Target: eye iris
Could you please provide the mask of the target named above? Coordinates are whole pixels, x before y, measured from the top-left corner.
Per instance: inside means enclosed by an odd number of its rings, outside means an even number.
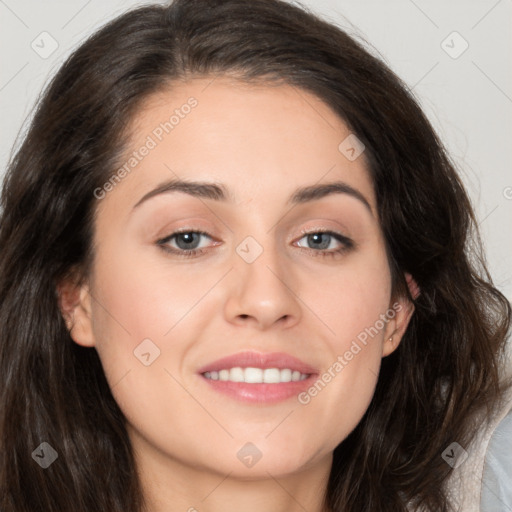
[[[195,248],[195,246],[191,248],[191,245],[194,241],[194,237],[196,242],[199,240],[200,234],[198,233],[181,233],[177,235],[176,236],[176,242],[177,246],[181,249],[188,250]],[[185,242],[184,246],[181,246],[180,241],[183,241],[181,240],[185,240]]]
[[[330,235],[325,233],[316,233],[314,234],[308,235],[308,245],[310,242],[314,242],[315,247],[318,248],[323,249],[327,249],[329,245],[329,241]],[[327,239],[328,240],[322,244],[321,240],[324,235]]]

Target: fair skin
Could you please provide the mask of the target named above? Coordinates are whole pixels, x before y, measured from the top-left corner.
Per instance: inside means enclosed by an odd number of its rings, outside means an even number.
[[[63,284],[61,305],[75,343],[97,350],[114,397],[128,421],[128,430],[150,511],[260,512],[321,511],[334,448],[357,426],[368,406],[375,390],[381,359],[397,349],[414,309],[405,298],[391,298],[391,277],[376,208],[375,194],[363,154],[351,162],[337,147],[351,132],[329,107],[309,93],[287,86],[249,86],[221,77],[194,79],[147,99],[134,121],[131,152],[141,147],[156,128],[192,96],[199,103],[98,203],[94,234],[95,257],[91,276],[78,290]],[[354,340],[397,303],[399,310],[307,405],[299,402],[296,396],[273,403],[248,403],[214,390],[197,370],[216,359],[245,350],[288,353],[313,366],[320,375],[349,350]],[[142,197],[165,181],[176,179],[222,184],[234,200],[221,201],[174,191],[155,195],[135,207]],[[205,252],[188,259],[165,251],[156,242],[172,235],[179,227],[208,232],[193,247]],[[357,190],[370,205],[347,193],[336,193],[295,205],[286,204],[297,188],[340,181]],[[354,246],[334,256],[321,255],[344,246],[333,237],[325,237],[325,249],[319,250],[300,230],[318,234],[319,229],[334,231],[354,241]],[[147,367],[133,353],[147,337],[160,349],[160,355]],[[249,264],[236,249],[250,235],[264,251]],[[250,468],[236,454],[248,441],[257,447],[262,458]],[[175,238],[165,243],[177,252],[187,243]]]

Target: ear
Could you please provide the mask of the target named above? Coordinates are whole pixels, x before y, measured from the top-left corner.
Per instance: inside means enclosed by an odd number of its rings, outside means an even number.
[[[420,294],[420,289],[416,282],[413,278],[411,274],[407,273],[403,274],[405,275],[408,287],[410,292],[413,297],[413,299],[416,299]]]
[[[414,305],[406,296],[402,296],[392,304],[391,303],[386,316],[390,317],[393,316],[388,322],[384,331],[385,337],[383,345],[382,357],[386,357],[398,348],[402,338],[405,333],[415,309]],[[420,294],[420,290],[416,282],[410,274],[405,273],[405,277],[410,292],[414,300]]]
[[[91,306],[91,299],[88,284],[78,284],[71,279],[66,279],[57,286],[58,301],[60,310],[70,333],[71,338],[78,344],[87,347],[91,347],[95,345],[92,327]]]

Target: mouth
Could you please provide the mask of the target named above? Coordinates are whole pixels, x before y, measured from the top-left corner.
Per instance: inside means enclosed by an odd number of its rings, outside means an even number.
[[[202,368],[198,372],[201,377],[209,386],[214,391],[225,394],[240,401],[264,404],[275,403],[292,398],[311,385],[318,373],[316,369],[289,354],[281,353],[272,353],[266,354],[254,352],[242,352],[216,361]]]

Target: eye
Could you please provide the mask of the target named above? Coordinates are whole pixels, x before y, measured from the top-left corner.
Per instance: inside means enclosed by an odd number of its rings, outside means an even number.
[[[323,256],[334,256],[346,252],[354,247],[354,242],[342,234],[326,230],[316,230],[318,231],[303,232],[304,236],[298,241],[306,239],[307,248],[299,244],[299,247],[318,253]]]
[[[212,238],[209,234],[203,231],[185,230],[181,230],[173,233],[163,239],[157,241],[157,243],[161,248],[167,252],[179,255],[185,257],[191,257],[199,254],[205,252],[205,247],[198,247],[203,237],[209,238],[211,240]]]

